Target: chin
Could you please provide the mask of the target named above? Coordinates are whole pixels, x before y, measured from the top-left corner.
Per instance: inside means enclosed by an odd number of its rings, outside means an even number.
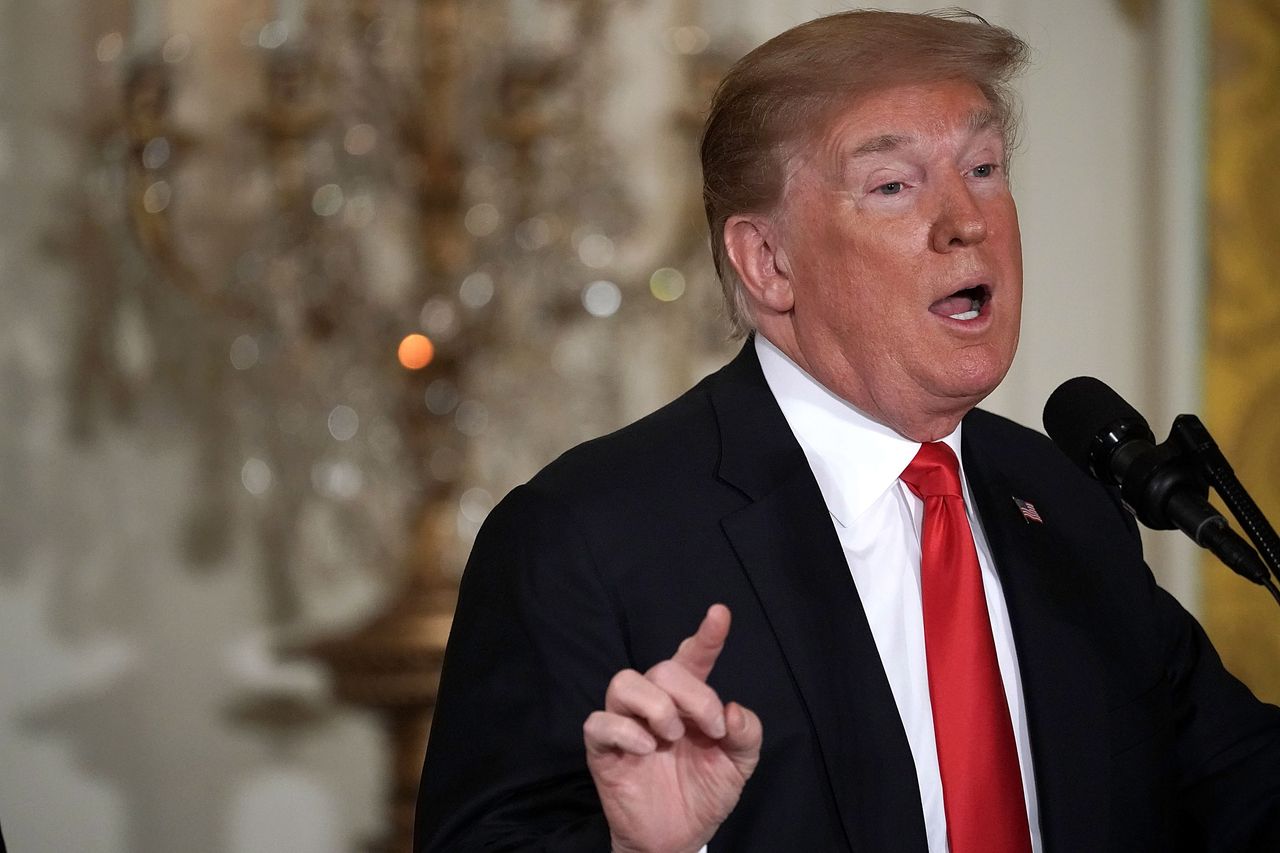
[[[950,373],[939,384],[944,396],[965,403],[970,408],[977,405],[997,388],[1003,380],[1011,365],[1011,358],[995,360],[984,359],[977,363],[962,365],[960,370]]]

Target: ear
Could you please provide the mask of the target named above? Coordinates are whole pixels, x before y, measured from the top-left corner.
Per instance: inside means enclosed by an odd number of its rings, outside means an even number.
[[[779,314],[789,312],[794,304],[794,294],[785,255],[778,244],[778,231],[771,219],[757,215],[734,215],[727,220],[724,230],[724,241],[729,259],[743,284],[754,309]]]

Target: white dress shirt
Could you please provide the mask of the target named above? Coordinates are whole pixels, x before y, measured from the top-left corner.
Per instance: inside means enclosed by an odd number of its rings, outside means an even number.
[[[926,669],[920,574],[923,503],[898,479],[921,446],[876,422],[822,386],[761,335],[755,335],[755,349],[768,384],[809,463],[831,517],[860,598],[909,741],[919,785],[930,853],[947,853],[946,823]],[[974,536],[1000,672],[1012,720],[1034,853],[1042,853],[1031,755],[1018,662],[1004,596],[961,463],[960,473],[968,519]],[[961,458],[960,427],[943,440]]]

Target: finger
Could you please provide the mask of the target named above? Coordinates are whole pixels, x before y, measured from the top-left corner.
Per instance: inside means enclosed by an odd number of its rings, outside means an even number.
[[[702,680],[696,677],[684,666],[672,660],[658,663],[646,673],[645,678],[663,690],[672,700],[681,716],[695,723],[704,734],[715,739],[723,738],[726,733],[723,705],[716,692]]]
[[[602,711],[594,711],[583,724],[584,741],[588,754],[601,754],[614,751],[619,751],[639,755],[649,754],[657,748],[657,743],[653,736],[638,722],[631,718]]]
[[[713,604],[708,610],[695,634],[685,639],[671,659],[681,664],[700,680],[705,680],[711,671],[722,649],[730,627],[731,615],[729,609],[722,604]]]
[[[612,713],[630,716],[641,720],[653,734],[673,742],[684,736],[685,728],[674,700],[666,691],[634,670],[623,670],[616,674],[610,683],[605,695],[605,710]]]
[[[730,702],[725,706],[726,736],[719,741],[721,747],[746,779],[749,778],[758,763],[763,736],[763,728],[759,717],[752,711],[735,702]]]

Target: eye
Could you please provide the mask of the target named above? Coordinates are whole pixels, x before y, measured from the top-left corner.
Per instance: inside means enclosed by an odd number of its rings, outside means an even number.
[[[995,174],[999,167],[995,164],[988,163],[980,165],[974,168],[971,173],[974,177],[983,178],[990,177]]]
[[[886,196],[899,194],[903,188],[903,183],[899,181],[893,181],[882,185],[876,188],[875,192]]]

